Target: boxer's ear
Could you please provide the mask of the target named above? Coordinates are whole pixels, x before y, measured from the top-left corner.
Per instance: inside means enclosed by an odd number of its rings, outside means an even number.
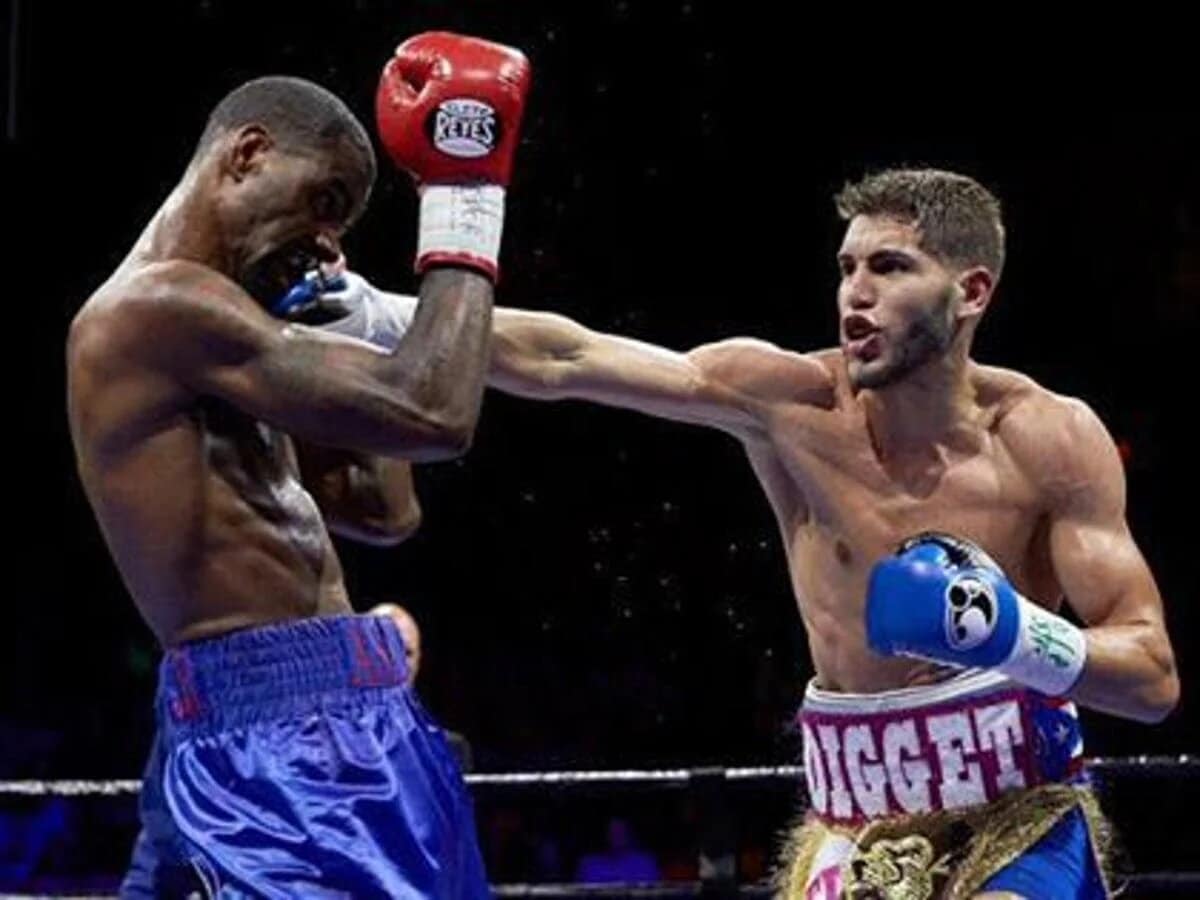
[[[269,132],[262,125],[250,124],[237,129],[230,137],[224,162],[226,171],[238,182],[261,169],[265,156],[274,146],[274,142]]]
[[[971,319],[981,317],[991,301],[995,285],[995,277],[986,267],[977,266],[965,270],[958,275],[956,282],[958,298],[956,319]]]

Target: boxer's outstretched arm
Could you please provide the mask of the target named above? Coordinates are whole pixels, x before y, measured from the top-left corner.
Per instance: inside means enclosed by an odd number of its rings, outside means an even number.
[[[1117,715],[1148,722],[1161,721],[1178,702],[1180,686],[1164,619],[1163,604],[1154,578],[1131,534],[1125,516],[1125,476],[1116,447],[1100,420],[1081,402],[1069,400],[1059,422],[1061,440],[1050,440],[1046,454],[1041,465],[1051,467],[1051,493],[1050,548],[1052,565],[1069,602],[1086,625],[1086,665],[1070,695],[1083,705]]]
[[[743,437],[762,432],[765,410],[777,402],[820,402],[830,396],[833,381],[825,366],[813,357],[786,351],[764,341],[740,338],[718,342],[681,353],[629,338],[599,333],[554,313],[498,308],[494,311],[494,333],[489,384],[506,392],[537,399],[582,399],[641,411],[652,415],[720,428]],[[408,330],[417,298],[378,289],[355,272],[345,271],[340,288],[324,295],[316,302],[340,318],[322,327],[391,348]]]
[[[830,378],[823,365],[812,358],[783,350],[767,342],[745,338],[730,339],[681,353],[633,339],[596,332],[557,314],[501,308],[496,310],[490,385],[506,392],[543,400],[580,399],[639,411],[659,417],[716,427],[744,438],[763,431],[766,409],[781,400],[802,402],[829,388]]]
[[[412,325],[392,353],[384,353],[318,330],[272,319],[234,283],[200,266],[174,262],[161,275],[166,286],[146,297],[130,298],[121,308],[132,337],[131,349],[199,395],[218,396],[253,417],[312,443],[416,460],[443,459],[462,454],[469,444],[480,406],[491,325],[492,284],[486,277],[462,270],[436,269],[425,275]]]

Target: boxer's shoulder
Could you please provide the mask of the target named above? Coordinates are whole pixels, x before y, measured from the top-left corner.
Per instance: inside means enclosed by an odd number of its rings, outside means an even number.
[[[1057,393],[1018,373],[994,369],[1000,374],[989,388],[996,413],[994,432],[1011,458],[1034,482],[1050,492],[1068,489],[1087,480],[1094,467],[1115,458],[1115,446],[1105,427],[1093,409],[1080,398]],[[981,402],[987,402],[984,393],[980,392]]]
[[[195,334],[242,307],[246,310],[258,307],[238,285],[212,268],[186,260],[157,261],[125,268],[96,291],[79,311],[72,322],[68,339],[69,361],[121,355],[129,362],[170,350],[174,344],[194,343]]]
[[[113,290],[117,291],[119,301],[127,306],[131,314],[143,313],[160,304],[174,303],[179,308],[185,308],[191,303],[210,303],[215,300],[230,303],[253,303],[243,289],[225,275],[206,265],[182,258],[152,262],[137,267],[118,285],[113,285]]]
[[[180,367],[196,356],[199,347],[211,348],[215,342],[203,339],[205,332],[219,333],[218,320],[230,319],[228,310],[239,303],[252,304],[235,284],[209,267],[183,260],[169,260],[124,266],[89,298],[73,319],[68,333],[66,356],[71,392],[78,405],[97,405],[100,397],[119,396],[144,407],[151,395],[155,406],[166,404],[173,407],[188,394],[178,376]],[[106,415],[115,416],[110,403],[105,402]]]
[[[117,318],[143,316],[186,309],[193,303],[203,304],[218,301],[230,304],[254,304],[244,290],[228,277],[207,265],[184,259],[171,259],[147,262],[125,267],[97,291],[84,307],[102,315]]]
[[[689,358],[700,367],[708,379],[725,384],[763,403],[828,404],[832,402],[836,385],[836,376],[827,360],[819,353],[801,353],[785,349],[768,341],[745,337],[736,337],[701,346],[689,353]]]
[[[1047,414],[1056,415],[1054,411],[1059,398],[1033,379],[1023,373],[999,367],[972,364],[969,374],[969,379],[978,413],[980,423],[1004,442],[1021,439],[1036,432],[1042,425],[1042,420]]]

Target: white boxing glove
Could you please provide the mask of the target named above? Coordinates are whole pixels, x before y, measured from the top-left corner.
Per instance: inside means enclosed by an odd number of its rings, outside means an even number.
[[[418,300],[415,296],[391,293],[378,289],[357,273],[345,269],[331,284],[334,289],[321,292],[318,302],[324,307],[345,309],[345,315],[318,326],[323,331],[332,332],[366,341],[388,352],[394,350],[412,322]]]

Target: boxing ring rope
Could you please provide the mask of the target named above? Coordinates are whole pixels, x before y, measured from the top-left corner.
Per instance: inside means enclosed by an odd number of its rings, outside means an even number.
[[[541,900],[573,900],[580,897],[589,900],[683,900],[689,898],[717,898],[728,895],[714,891],[703,882],[673,882],[667,883],[584,884],[564,883],[492,885],[492,895],[497,898],[537,898]],[[1163,872],[1123,877],[1120,882],[1121,895],[1149,890],[1195,897],[1200,881],[1200,874]],[[728,896],[766,900],[774,896],[774,889],[768,884],[738,885]],[[117,895],[72,894],[57,896],[73,900],[118,900]],[[55,895],[3,894],[5,900],[44,900]],[[1141,894],[1133,893],[1134,899]]]
[[[464,775],[465,782],[471,787],[494,788],[535,786],[590,787],[682,788],[701,781],[714,781],[750,783],[764,781],[797,781],[803,777],[803,767],[798,765],[723,767],[719,766],[664,769],[581,770],[539,771],[502,773],[473,773]],[[1086,765],[1089,772],[1099,775],[1122,777],[1195,777],[1200,775],[1200,754],[1089,757]],[[47,796],[72,796],[137,794],[140,790],[141,780],[0,780],[0,795]]]
[[[603,885],[597,884],[586,885],[569,883],[554,884],[492,885],[493,895],[498,898],[539,898],[543,900],[569,900],[573,898],[586,898],[590,900],[643,900],[681,900],[687,898],[721,898],[728,896],[742,898],[773,898],[776,892],[770,884],[738,885],[724,893],[705,882],[673,882],[669,883],[634,883]],[[1195,898],[1200,887],[1200,872],[1156,872],[1140,874],[1121,875],[1116,879],[1117,895],[1136,899],[1145,891],[1176,894],[1182,897]]]
[[[662,769],[574,770],[466,774],[464,778],[473,789],[486,791],[546,787],[570,789],[621,789],[653,790],[691,788],[706,792],[711,806],[726,786],[802,782],[804,767],[797,765],[732,767],[714,766]],[[702,870],[710,869],[714,874],[692,882],[605,884],[553,883],[492,885],[497,898],[590,898],[690,898],[771,897],[773,888],[767,884],[737,884],[729,873],[731,869],[718,864],[722,856],[732,859],[733,847],[701,846]],[[1090,772],[1102,778],[1194,778],[1200,776],[1200,754],[1091,757],[1086,765]],[[76,780],[22,780],[0,781],[0,796],[117,796],[138,794],[141,780]],[[1200,871],[1120,874],[1118,883],[1127,891],[1150,891],[1200,897]]]
[[[567,883],[555,884],[493,885],[494,896],[498,898],[542,898],[546,900],[553,898],[587,898],[591,900],[621,900],[627,898],[686,898],[715,896],[705,882],[680,882],[676,883],[647,883],[601,884],[586,885]],[[735,896],[770,898],[773,890],[767,885],[742,885],[737,888]]]

